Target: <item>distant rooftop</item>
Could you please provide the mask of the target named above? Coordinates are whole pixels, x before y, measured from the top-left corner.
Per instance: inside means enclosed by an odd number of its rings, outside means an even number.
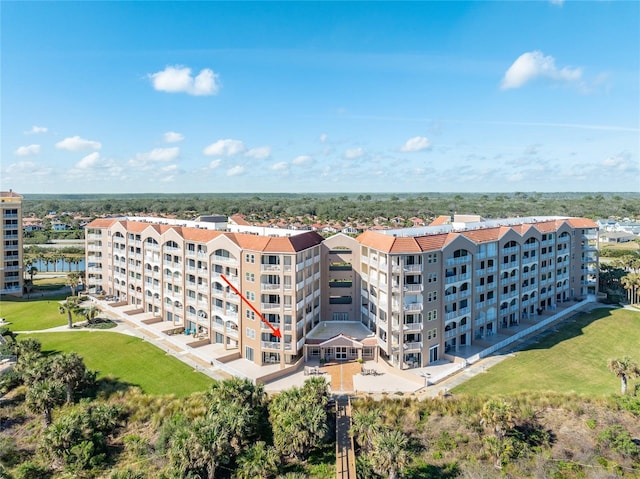
[[[568,217],[562,216],[543,216],[523,217],[496,219],[485,219],[475,215],[456,215],[451,223],[447,224],[439,224],[435,226],[414,227],[383,230],[378,232],[385,235],[400,237],[415,237],[432,235],[491,228],[504,226],[509,227],[524,224],[532,224],[551,221],[568,219]],[[469,219],[478,220],[480,221],[465,221]]]

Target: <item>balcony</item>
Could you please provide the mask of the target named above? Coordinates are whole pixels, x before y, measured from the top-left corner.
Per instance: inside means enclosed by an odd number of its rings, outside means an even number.
[[[279,264],[261,264],[261,271],[266,272],[278,272],[282,271],[282,266]]]
[[[279,291],[281,288],[281,284],[269,283],[261,283],[261,290],[264,291]]]
[[[403,345],[403,349],[408,352],[409,351],[421,351],[423,346],[422,347],[423,343],[421,342],[409,342],[411,343],[406,343]]]
[[[403,269],[405,273],[406,272],[421,272],[423,269],[423,265],[421,264],[414,264],[412,265],[404,265]]]
[[[403,330],[406,331],[421,331],[423,328],[423,323],[404,323],[403,326]]]
[[[517,260],[510,262],[501,264],[501,269],[502,271],[519,267],[519,263]]]
[[[261,303],[261,309],[264,310],[275,310],[280,309],[281,305],[281,303]]]
[[[284,351],[288,351],[292,350],[292,345],[289,343],[273,342],[265,341],[261,341],[261,346],[263,350],[282,350],[284,345]]]
[[[423,285],[421,284],[405,284],[403,287],[403,291],[406,293],[418,293],[423,291]]]
[[[211,255],[211,261],[217,263],[222,263],[236,265],[238,264],[238,260],[234,258],[229,256]]]
[[[403,307],[403,311],[407,312],[412,311],[422,311],[423,309],[423,305],[420,301],[420,303],[415,303],[404,304]]]
[[[467,273],[463,274],[453,275],[445,278],[445,284],[451,284],[468,280],[470,279],[471,275],[470,273]]]
[[[458,310],[445,313],[445,320],[447,321],[452,320],[458,317],[464,316],[470,314],[470,307],[466,307]]]
[[[464,264],[468,263],[471,261],[472,257],[471,255],[466,255],[468,256],[464,256],[455,258],[448,258],[446,261],[446,266],[452,266]]]

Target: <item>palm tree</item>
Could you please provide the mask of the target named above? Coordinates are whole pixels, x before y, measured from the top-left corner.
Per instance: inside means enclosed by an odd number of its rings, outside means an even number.
[[[638,297],[638,292],[640,289],[640,274],[636,273],[630,273],[623,277],[622,277],[620,281],[622,285],[627,292],[630,304],[636,304]]]
[[[277,452],[272,446],[267,446],[265,442],[259,441],[247,449],[238,459],[238,469],[235,476],[238,479],[267,479],[274,476],[277,472],[277,466],[279,459]]]
[[[71,295],[74,296],[76,292],[76,288],[79,286],[81,278],[79,273],[77,272],[71,272],[67,275],[66,279],[65,284],[70,287],[71,291]]]
[[[68,326],[70,329],[73,328],[73,316],[79,314],[81,310],[81,308],[78,303],[78,297],[68,297],[65,301],[60,303],[59,311],[61,315],[67,313],[68,321]]]
[[[608,369],[621,379],[621,393],[622,395],[626,394],[628,382],[628,379],[638,377],[640,376],[640,368],[637,363],[629,356],[625,356],[621,359],[609,359],[608,364]]]
[[[53,358],[51,366],[51,371],[53,378],[63,384],[66,390],[66,402],[71,404],[73,397],[72,398],[73,390],[79,386],[85,377],[86,371],[86,367],[81,356],[73,352],[68,354],[59,354]]]
[[[377,408],[373,408],[364,411],[358,410],[354,410],[352,417],[352,424],[350,429],[350,433],[356,440],[365,453],[371,451],[373,444],[373,437],[382,430],[383,423],[382,418],[382,411]]]
[[[373,446],[371,454],[371,459],[374,469],[378,474],[385,475],[390,479],[396,479],[403,470],[407,463],[408,459],[408,454],[407,450],[408,440],[407,436],[398,430],[388,430],[376,434],[373,440]]]
[[[82,314],[87,320],[88,324],[92,324],[93,322],[100,312],[99,308],[96,308],[98,307],[92,305],[82,310]]]
[[[27,390],[25,399],[27,407],[34,412],[43,414],[47,427],[52,423],[52,410],[57,405],[62,404],[64,396],[64,387],[60,382],[45,379],[32,384]]]
[[[496,468],[502,468],[501,458],[504,440],[506,435],[515,425],[516,414],[513,405],[505,400],[491,399],[484,404],[481,413],[481,424],[487,429],[492,432],[494,436],[493,441],[489,441],[496,459]]]

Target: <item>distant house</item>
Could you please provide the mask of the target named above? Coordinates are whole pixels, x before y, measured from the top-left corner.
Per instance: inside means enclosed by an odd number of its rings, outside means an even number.
[[[340,231],[344,234],[358,234],[360,231],[356,228],[349,226],[344,228]]]
[[[634,241],[640,237],[623,231],[615,231],[613,232],[606,232],[599,235],[600,242],[615,243],[625,243]]]
[[[57,221],[55,221],[51,223],[51,229],[54,231],[65,231],[72,228],[70,226],[64,223]]]
[[[621,221],[616,224],[615,231],[622,232],[626,232],[635,235],[640,235],[640,223],[633,221]]]

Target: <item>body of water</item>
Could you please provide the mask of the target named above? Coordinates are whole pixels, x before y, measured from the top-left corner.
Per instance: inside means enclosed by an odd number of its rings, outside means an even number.
[[[35,261],[33,264],[39,272],[60,272],[81,271],[85,271],[85,262],[84,258],[79,258],[77,262],[69,262],[61,259],[54,262],[48,262],[40,260]]]

